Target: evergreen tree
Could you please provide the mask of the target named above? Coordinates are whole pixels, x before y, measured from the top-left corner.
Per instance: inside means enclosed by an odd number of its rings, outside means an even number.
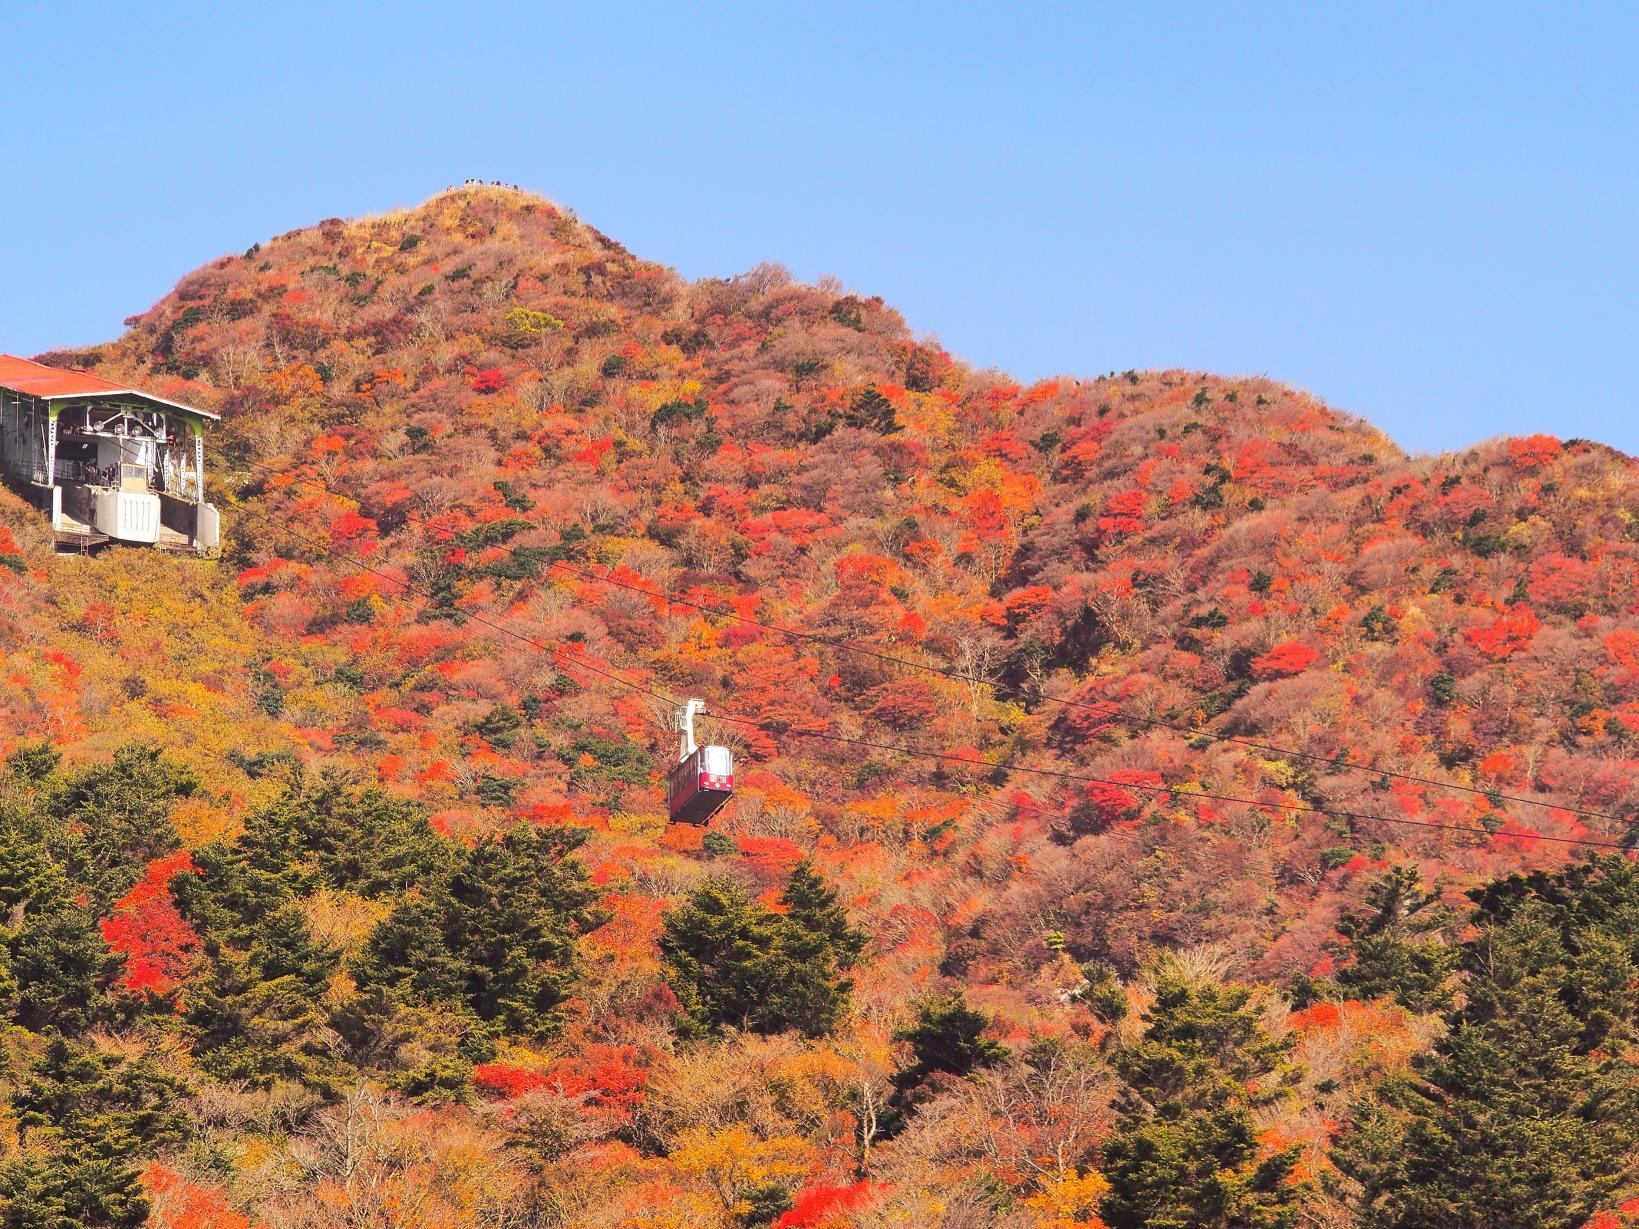
[[[1436,935],[1451,923],[1447,912],[1437,907],[1437,895],[1423,887],[1414,868],[1394,868],[1371,885],[1366,894],[1367,914],[1344,916],[1337,929],[1348,941],[1348,960],[1336,975],[1337,984],[1358,998],[1391,997],[1415,1012],[1441,1011],[1451,999],[1450,978],[1457,965],[1457,953]]]
[[[785,1018],[806,1035],[817,1036],[832,1032],[845,1011],[854,985],[846,974],[856,963],[868,941],[867,936],[850,925],[836,895],[806,860],[791,870],[779,901],[786,909],[777,922],[780,957],[791,972],[775,986],[776,1001],[768,1005],[771,1015]]]
[[[21,926],[8,940],[10,973],[16,984],[15,1017],[20,1024],[37,1031],[50,1028],[77,1034],[106,1020],[111,1009],[105,991],[120,969],[121,959],[107,947],[90,911],[58,895],[41,895],[33,900]]]
[[[519,827],[465,851],[451,846],[448,871],[424,882],[377,927],[352,969],[361,986],[384,989],[411,1003],[448,1005],[468,1012],[486,1024],[511,1031],[540,1035],[553,1031],[561,1022],[557,1010],[573,984],[574,938],[594,924],[593,894],[581,865],[570,856],[585,838],[580,829]]]
[[[961,992],[932,997],[918,1002],[914,1022],[896,1034],[893,1040],[910,1044],[911,1061],[892,1076],[893,1091],[878,1121],[878,1134],[891,1139],[903,1129],[914,1109],[938,1087],[936,1075],[966,1078],[1005,1059],[1009,1053],[1003,1045],[984,1035],[991,1021],[983,1013],[969,1006]]]
[[[351,964],[350,971],[361,987],[393,991],[403,999],[422,1002],[455,1002],[463,998],[467,975],[462,963],[447,941],[444,913],[421,895],[401,902],[371,932],[365,949]]]
[[[983,1035],[990,1022],[984,1014],[970,1007],[961,993],[926,999],[918,1005],[916,1019],[910,1026],[896,1035],[895,1040],[910,1043],[913,1061],[896,1075],[894,1083],[902,1095],[922,1085],[932,1075],[940,1072],[965,1077],[1006,1057],[1007,1051],[1001,1044]]]
[[[841,968],[851,967],[868,943],[867,936],[850,925],[835,893],[806,859],[792,868],[782,893],[781,902],[786,908],[785,918],[800,932],[791,940],[806,951],[828,955]]]
[[[447,931],[465,967],[464,1002],[481,1019],[517,1032],[544,1034],[560,1024],[557,1009],[573,986],[576,936],[598,924],[593,892],[580,863],[570,856],[585,841],[582,829],[521,826],[475,845],[450,878]]]
[[[1263,1032],[1248,989],[1202,981],[1169,964],[1156,971],[1156,1001],[1145,1015],[1146,1029],[1141,1041],[1118,1052],[1113,1063],[1126,1086],[1118,1128],[1105,1145],[1103,1169],[1112,1186],[1099,1211],[1111,1229],[1274,1229],[1293,1224],[1300,1190],[1290,1179],[1299,1154],[1293,1148],[1262,1156],[1252,1110],[1275,1095],[1263,1090],[1286,1073],[1289,1042],[1273,1040]]]
[[[684,1031],[700,1036],[726,1026],[767,1034],[792,1029],[817,1037],[832,1030],[845,1010],[852,985],[845,972],[854,965],[867,940],[849,925],[835,895],[806,862],[792,870],[781,899],[788,912],[778,913],[750,900],[739,886],[726,879],[710,879],[667,915],[660,947],[670,982],[685,1013]]]
[[[896,417],[894,406],[874,385],[857,394],[843,415],[843,421],[849,426],[871,430],[883,435],[893,434],[901,429]]]
[[[59,1036],[52,1039],[37,1067],[12,1096],[22,1147],[0,1170],[0,1194],[4,1199],[3,1223],[10,1229],[96,1229],[141,1225],[149,1213],[134,1161],[159,1147],[184,1141],[189,1133],[187,1118],[176,1109],[183,1087],[145,1060],[126,1060],[73,1043]]]
[[[205,939],[206,973],[188,994],[183,1018],[192,1030],[200,1068],[218,1079],[238,1081],[253,1087],[267,1087],[279,1080],[295,1080],[326,1090],[339,1077],[322,1038],[323,1017],[313,989],[295,974],[275,972],[260,951],[242,952],[213,939]]]
[[[1362,1224],[1380,1229],[1573,1229],[1596,1212],[1639,1191],[1632,1149],[1639,1144],[1639,1093],[1632,1076],[1639,955],[1639,873],[1621,857],[1612,857],[1557,872],[1507,879],[1476,892],[1478,933],[1461,951],[1466,1001],[1447,1015],[1448,1031],[1407,1076],[1389,1079],[1359,1106],[1334,1156],[1340,1169],[1358,1183]]]
[[[264,1087],[280,1079],[296,1079],[325,1088],[336,1075],[320,1036],[323,1020],[317,1004],[338,964],[338,954],[314,940],[292,889],[301,872],[270,855],[264,828],[251,830],[232,844],[210,846],[195,855],[201,874],[178,877],[173,886],[180,910],[202,936],[203,973],[185,997],[184,1019],[193,1031],[194,1049],[203,1069],[215,1076]]]
[[[231,846],[213,845],[195,853],[199,874],[178,877],[171,886],[181,912],[205,938],[206,947],[228,948],[248,954],[264,979],[292,976],[307,994],[321,994],[337,965],[336,953],[313,939],[292,886],[300,881],[295,874],[265,869],[256,848],[237,843]]]
[[[21,745],[7,756],[5,763],[5,773],[21,784],[28,785],[38,784],[50,778],[60,765],[62,755],[49,742],[42,742]]]
[[[779,922],[777,914],[751,901],[738,885],[727,879],[710,879],[696,889],[683,904],[666,913],[660,947],[670,983],[684,1012],[683,1031],[699,1037],[725,1026],[760,1032],[775,1032],[789,1026],[788,1022],[767,1014],[780,978],[789,972],[778,958]]]
[[[52,847],[52,836],[72,840],[41,813],[40,803],[58,759],[43,748],[26,748],[6,761],[8,780],[23,785],[23,792],[11,795],[0,819],[0,916],[8,923],[0,926],[0,1006],[28,1029],[56,1028],[71,1032],[82,1031],[106,1020],[111,1009],[105,991],[121,964],[104,942],[91,911],[77,900]]]
[[[68,851],[68,871],[73,879],[90,887],[90,908],[100,913],[137,881],[148,861],[177,849],[179,838],[170,816],[177,802],[195,794],[200,784],[189,770],[166,759],[157,747],[137,744],[116,750],[112,764],[96,765],[70,777],[50,791],[46,809],[61,833],[72,838]]]
[[[62,895],[61,873],[49,858],[37,816],[28,812],[10,814],[0,821],[0,910],[9,915],[26,915],[29,901],[44,895]]]
[[[339,775],[326,775],[315,785],[291,790],[248,822],[244,842],[246,852],[260,870],[281,874],[300,869],[304,886],[326,885],[376,897],[403,892],[444,871],[453,846],[430,828],[424,808],[376,789],[355,790]]]

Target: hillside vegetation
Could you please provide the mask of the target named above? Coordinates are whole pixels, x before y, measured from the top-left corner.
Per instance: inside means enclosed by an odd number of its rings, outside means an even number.
[[[468,187],[407,211],[293,231],[195,271],[110,344],[40,360],[91,369],[223,414],[209,445],[228,543],[214,564],[130,550],[56,558],[33,511],[0,493],[0,908],[7,1123],[0,1187],[7,1225],[833,1227],[1616,1226],[1639,1219],[1639,879],[1625,851],[1639,806],[1639,468],[1602,444],[1541,436],[1410,458],[1378,431],[1270,380],[1138,371],[1025,385],[957,362],[879,299],[795,282],[778,266],[691,284],[527,193]],[[693,695],[737,760],[736,800],[704,830],[664,822],[670,700]]]

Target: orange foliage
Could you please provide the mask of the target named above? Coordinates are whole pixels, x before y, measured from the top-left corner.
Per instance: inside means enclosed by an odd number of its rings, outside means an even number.
[[[1559,441],[1551,436],[1540,434],[1527,437],[1509,440],[1507,444],[1507,454],[1515,467],[1523,470],[1536,469],[1552,462],[1562,453],[1563,448]]]
[[[197,1183],[156,1162],[149,1165],[142,1171],[141,1182],[151,1204],[149,1223],[156,1229],[251,1229],[252,1222],[234,1207],[220,1188]]]

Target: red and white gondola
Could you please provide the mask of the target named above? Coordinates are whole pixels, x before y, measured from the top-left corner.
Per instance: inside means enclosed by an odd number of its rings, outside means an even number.
[[[679,760],[670,771],[667,789],[668,814],[672,822],[704,825],[729,801],[733,791],[733,756],[729,748],[718,745],[696,745],[693,724],[695,715],[705,712],[704,702],[691,698],[677,715],[680,744]]]

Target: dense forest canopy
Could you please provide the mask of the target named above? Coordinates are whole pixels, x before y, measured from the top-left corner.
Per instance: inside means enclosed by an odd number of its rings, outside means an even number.
[[[690,284],[530,194],[470,186],[406,211],[295,230],[195,271],[108,345],[44,356],[222,413],[209,445],[227,542],[215,563],[128,549],[57,558],[34,511],[0,493],[0,1007],[7,1019],[0,1196],[9,1226],[828,1226],[1615,1227],[1638,1219],[1639,880],[1626,851],[1639,804],[1639,469],[1601,444],[1541,436],[1410,458],[1373,428],[1267,379],[1137,371],[1024,385],[958,362],[878,299],[766,267]],[[736,750],[736,799],[704,829],[665,823],[669,698],[704,698],[710,736]]]

